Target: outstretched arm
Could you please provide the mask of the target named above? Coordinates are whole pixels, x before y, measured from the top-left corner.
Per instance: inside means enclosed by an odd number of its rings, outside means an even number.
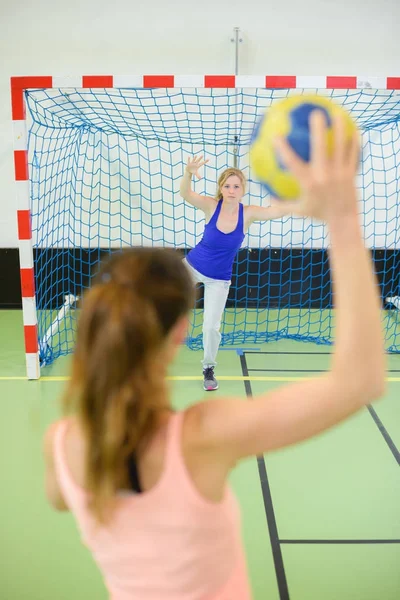
[[[249,225],[256,221],[265,221],[269,220],[278,219],[288,215],[288,207],[284,201],[280,201],[267,207],[252,205],[245,207],[246,220]]]
[[[180,189],[180,194],[183,199],[190,204],[202,210],[206,213],[211,212],[215,206],[215,200],[210,197],[201,195],[193,191],[191,183],[192,177],[194,174],[200,180],[199,168],[208,162],[208,160],[204,161],[202,156],[198,157],[196,156],[193,158],[188,158],[187,164],[185,168],[184,174],[181,180]]]

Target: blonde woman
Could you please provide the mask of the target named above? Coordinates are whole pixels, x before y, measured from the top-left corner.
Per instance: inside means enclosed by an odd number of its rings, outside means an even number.
[[[263,207],[251,205],[243,206],[242,200],[246,190],[246,180],[242,171],[235,168],[228,168],[220,174],[217,184],[217,191],[214,198],[197,194],[192,188],[191,183],[193,174],[200,178],[199,169],[208,162],[201,155],[188,159],[180,187],[180,194],[185,201],[204,212],[206,222],[203,236],[199,243],[187,254],[185,261],[195,282],[204,284],[203,346],[204,350],[203,365],[204,387],[206,391],[218,390],[218,384],[214,372],[221,337],[220,328],[222,315],[225,308],[231,282],[233,262],[242,244],[247,230],[253,221],[263,221],[279,218],[287,214],[287,206],[277,206]]]

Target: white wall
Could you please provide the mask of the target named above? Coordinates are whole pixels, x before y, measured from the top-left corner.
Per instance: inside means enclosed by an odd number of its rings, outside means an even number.
[[[321,0],[274,2],[258,0],[204,0],[199,4],[175,0],[171,2],[137,2],[117,0],[111,3],[100,0],[43,1],[32,4],[26,0],[0,1],[0,53],[1,59],[0,96],[0,247],[17,247],[14,199],[12,152],[12,132],[10,116],[9,77],[21,75],[166,73],[181,74],[221,74],[234,72],[234,48],[230,41],[233,27],[240,26],[243,37],[240,52],[240,74],[378,75],[400,76],[400,44],[398,30],[400,19],[400,3],[396,0],[352,0]]]

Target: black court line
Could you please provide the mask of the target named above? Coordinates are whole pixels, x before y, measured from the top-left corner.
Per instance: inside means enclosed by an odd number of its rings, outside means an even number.
[[[280,544],[270,488],[266,470],[264,457],[257,457],[257,461],[265,511],[267,520],[275,569],[280,600],[290,600],[288,587]],[[248,371],[245,352],[240,358],[243,377],[248,377]],[[244,381],[246,394],[248,398],[252,398],[251,381]]]
[[[286,540],[284,539],[279,541],[282,544],[305,545],[309,544],[322,545],[327,544],[327,545],[331,544],[344,545],[351,544],[355,545],[360,544],[368,544],[372,545],[377,544],[400,544],[400,539],[377,539],[373,540],[349,539],[328,540],[320,539],[304,539],[306,540],[294,539],[292,540],[288,539]]]
[[[381,421],[373,407],[369,405],[367,408],[373,419],[384,439],[394,457],[400,467],[400,453],[391,437]]]
[[[400,467],[400,452],[374,409],[370,404],[367,408],[379,430],[398,464]],[[251,372],[264,372],[287,373],[320,373],[327,372],[327,370],[296,369],[252,369],[246,368],[247,375]],[[400,370],[394,369],[387,369],[386,373],[399,373]],[[319,354],[310,352],[309,354],[317,355]],[[275,353],[267,353],[271,355]]]

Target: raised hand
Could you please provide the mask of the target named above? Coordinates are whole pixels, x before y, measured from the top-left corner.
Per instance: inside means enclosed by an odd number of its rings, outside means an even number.
[[[188,158],[186,166],[186,171],[190,173],[191,175],[195,175],[198,179],[201,179],[201,176],[199,172],[199,169],[207,163],[210,161],[208,159],[203,161],[203,156],[195,156],[192,158]]]

